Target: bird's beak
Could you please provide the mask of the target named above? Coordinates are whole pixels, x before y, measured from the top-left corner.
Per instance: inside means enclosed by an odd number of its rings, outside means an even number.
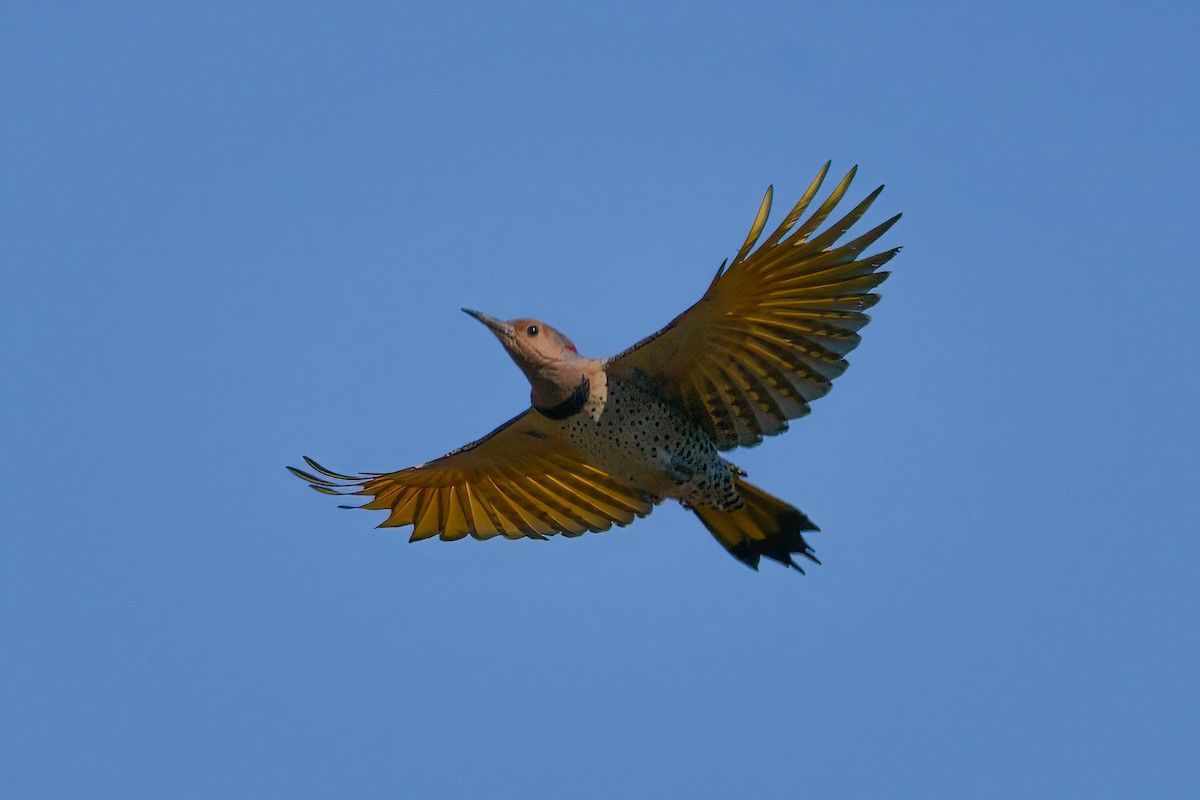
[[[475,310],[463,308],[463,312],[477,319],[488,327],[499,337],[510,337],[515,333],[509,324],[482,312]]]

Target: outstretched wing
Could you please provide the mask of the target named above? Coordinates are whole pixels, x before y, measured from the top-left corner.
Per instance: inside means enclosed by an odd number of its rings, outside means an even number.
[[[530,409],[480,439],[431,462],[391,473],[350,476],[335,473],[304,457],[317,476],[292,467],[287,468],[319,492],[336,495],[361,495],[373,498],[363,505],[352,507],[392,512],[380,527],[414,526],[411,542],[436,536],[448,541],[471,536],[482,540],[496,536],[541,538],[561,532],[571,536],[629,524],[635,517],[648,515],[654,506],[651,498],[587,464],[567,445],[559,440],[543,416]]]
[[[702,299],[655,334],[608,361],[606,367],[612,374],[651,381],[705,428],[721,450],[758,445],[764,436],[786,431],[787,421],[809,413],[809,402],[826,394],[848,365],[843,357],[861,341],[858,332],[870,319],[864,312],[880,298],[871,293],[890,273],[877,271],[899,251],[899,247],[860,259],[860,255],[899,219],[899,214],[849,242],[835,248],[835,243],[863,216],[884,187],[879,187],[847,214],[818,235],[814,234],[845,194],[857,170],[853,168],[812,215],[794,229],[821,186],[829,167],[827,163],[777,230],[753,251],[769,214],[773,191],[769,187],[745,243],[731,263],[722,265]]]

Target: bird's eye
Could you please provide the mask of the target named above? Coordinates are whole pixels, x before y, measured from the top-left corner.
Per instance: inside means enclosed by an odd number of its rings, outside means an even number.
[[[527,335],[532,336],[537,336],[539,332],[538,326],[534,325],[529,325],[526,330]]]

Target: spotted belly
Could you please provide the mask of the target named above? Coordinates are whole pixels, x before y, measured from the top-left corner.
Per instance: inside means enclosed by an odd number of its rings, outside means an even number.
[[[735,490],[731,471],[703,430],[639,383],[610,377],[600,373],[592,382],[589,400],[579,412],[559,422],[562,436],[584,454],[588,461],[614,477],[651,494],[656,502],[669,497],[692,506],[712,506],[723,509],[739,507],[741,502]]]

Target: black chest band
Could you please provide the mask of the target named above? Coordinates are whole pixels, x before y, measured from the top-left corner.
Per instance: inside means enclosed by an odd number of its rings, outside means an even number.
[[[545,408],[534,405],[535,410],[551,420],[559,421],[564,420],[580,412],[587,403],[590,395],[590,381],[585,375],[579,384],[568,398],[553,407]]]

